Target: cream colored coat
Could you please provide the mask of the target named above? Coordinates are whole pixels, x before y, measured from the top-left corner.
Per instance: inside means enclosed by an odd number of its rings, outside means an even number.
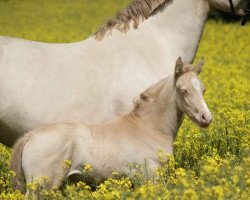
[[[50,44],[0,36],[0,142],[12,147],[16,139],[27,131],[31,130],[43,124],[64,121],[83,121],[88,124],[103,122],[111,119],[122,112],[126,112],[132,109],[131,100],[141,91],[160,79],[172,74],[177,57],[182,56],[185,63],[191,63],[195,55],[204,27],[208,12],[213,9],[219,9],[230,13],[230,6],[228,0],[188,0],[166,0],[163,6],[159,6],[153,15],[139,25],[138,29],[129,31],[125,35],[115,30],[111,36],[106,36],[101,42],[91,38],[80,42],[68,44]],[[242,0],[232,0],[237,14],[242,14]]]
[[[65,176],[80,175],[84,165],[88,163],[92,165],[94,170],[90,176],[97,179],[102,180],[111,176],[112,172],[116,172],[124,174],[128,174],[129,170],[128,163],[143,164],[145,158],[148,164],[147,169],[150,176],[152,176],[155,170],[159,165],[157,154],[157,150],[162,150],[166,153],[173,154],[173,141],[182,122],[184,112],[194,121],[202,127],[206,127],[211,123],[212,117],[210,112],[203,98],[204,87],[198,78],[197,75],[201,70],[203,64],[202,60],[195,68],[190,65],[183,66],[182,60],[178,59],[176,63],[175,71],[175,75],[162,80],[143,92],[135,102],[134,109],[130,112],[109,122],[94,126],[87,126],[82,123],[61,123],[44,126],[28,133],[18,141],[14,148],[11,164],[11,168],[17,175],[14,180],[14,185],[16,189],[23,189],[22,176],[22,170],[24,173],[26,182],[32,182],[33,180],[42,176],[48,176],[50,181],[47,187],[60,186]],[[63,165],[65,160],[69,160],[73,163],[71,167],[68,171],[63,170]]]

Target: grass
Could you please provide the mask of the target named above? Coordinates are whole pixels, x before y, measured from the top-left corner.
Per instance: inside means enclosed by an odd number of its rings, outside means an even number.
[[[129,0],[96,0],[92,1],[88,0],[55,0],[51,1],[45,0],[37,0],[33,1],[29,0],[0,0],[0,31],[1,35],[17,37],[38,41],[51,42],[71,42],[83,40],[95,31],[99,25],[109,17],[115,14],[116,11],[124,7],[128,4]]]

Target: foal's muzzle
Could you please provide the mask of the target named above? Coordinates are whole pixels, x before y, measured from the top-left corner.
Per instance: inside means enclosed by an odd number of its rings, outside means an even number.
[[[201,126],[203,128],[207,127],[211,124],[212,120],[212,116],[211,113],[201,112],[199,116],[200,120],[199,118],[199,126]]]

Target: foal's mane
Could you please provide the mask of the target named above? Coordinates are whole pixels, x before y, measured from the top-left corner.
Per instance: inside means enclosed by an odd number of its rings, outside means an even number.
[[[140,94],[139,98],[135,99],[133,105],[134,103],[134,108],[132,112],[134,115],[139,116],[140,116],[140,114],[147,106],[149,102],[153,100],[160,95],[161,92],[165,85],[168,78],[165,78],[152,85],[142,93]]]
[[[94,35],[97,40],[101,40],[105,35],[107,31],[111,31],[115,28],[122,32],[127,32],[130,28],[130,24],[132,21],[134,29],[135,28],[137,28],[140,22],[149,17],[164,4],[164,3],[169,0],[133,0],[126,8],[118,12],[115,18],[108,20],[105,24],[100,27]]]

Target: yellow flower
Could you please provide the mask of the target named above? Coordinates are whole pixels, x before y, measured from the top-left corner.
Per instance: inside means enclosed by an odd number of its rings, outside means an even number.
[[[72,164],[70,160],[65,160],[64,163],[64,167],[63,165],[64,170],[66,170],[70,168]]]
[[[85,166],[83,168],[83,173],[87,174],[92,172],[93,170],[93,169],[91,165],[92,164],[85,164]]]
[[[187,189],[186,191],[185,189],[183,196],[183,200],[194,200],[198,199],[198,197],[196,193],[193,189]]]

